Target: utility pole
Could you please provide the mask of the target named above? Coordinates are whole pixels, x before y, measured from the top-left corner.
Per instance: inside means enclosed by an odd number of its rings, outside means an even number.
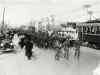
[[[3,14],[3,18],[2,23],[4,26],[5,14],[5,9],[4,7]]]
[[[88,11],[89,17],[90,22],[92,19],[93,11]]]
[[[4,26],[5,14],[5,7],[3,10],[3,16],[1,28],[1,33],[5,33],[3,32],[4,30]]]
[[[52,25],[55,25],[55,15],[52,14],[51,16],[50,14]]]
[[[86,4],[85,6],[84,4],[84,8],[86,8],[87,14],[89,15],[89,19],[91,22],[92,19],[93,11],[89,10],[91,7],[91,5],[90,4]]]

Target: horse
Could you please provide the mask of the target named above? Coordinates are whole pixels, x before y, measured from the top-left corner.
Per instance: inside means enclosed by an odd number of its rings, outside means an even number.
[[[75,52],[74,55],[78,60],[80,56],[80,44],[81,44],[79,40],[67,40],[63,43],[64,53],[64,57],[68,59],[69,59],[69,50],[71,50],[71,48],[74,48]]]
[[[59,32],[60,36],[60,40],[61,39],[64,41],[60,42],[61,46],[57,51],[56,55],[54,56],[59,58],[60,56],[60,54],[62,54],[64,58],[69,59],[69,50],[71,50],[71,48],[75,48],[74,51],[75,49],[74,56],[77,57],[78,60],[80,56],[80,47],[81,43],[79,39],[78,38],[78,32],[77,34],[76,30],[73,29],[69,31],[63,31]]]
[[[68,59],[69,58],[69,54],[70,42],[67,38],[67,41],[65,38],[61,38],[58,40],[56,40],[56,50],[57,52],[55,56],[55,59],[59,60],[62,55],[63,57]],[[69,38],[69,37],[68,36],[68,38]]]

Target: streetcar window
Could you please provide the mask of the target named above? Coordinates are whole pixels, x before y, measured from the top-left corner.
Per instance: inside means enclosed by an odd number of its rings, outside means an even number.
[[[96,33],[98,34],[100,31],[98,26],[97,25],[97,29]]]
[[[86,30],[86,27],[84,25],[83,27],[83,31],[85,34]]]
[[[100,26],[98,27],[99,29],[100,32]]]

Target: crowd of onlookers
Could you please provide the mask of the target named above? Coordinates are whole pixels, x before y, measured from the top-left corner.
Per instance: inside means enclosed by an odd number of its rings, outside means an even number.
[[[33,52],[32,51],[33,45],[34,45],[40,48],[54,48],[54,40],[55,40],[52,36],[51,34],[50,36],[48,32],[43,32],[41,31],[32,33],[28,31],[9,31],[5,34],[1,34],[0,41],[0,50],[3,51],[1,50],[6,51],[8,50],[6,49],[14,50],[14,48],[16,48],[17,43],[21,48],[25,47],[25,55],[28,56],[29,60],[31,57]],[[16,40],[16,35],[17,35],[17,39]],[[18,42],[17,40],[18,38],[19,40]]]
[[[1,42],[0,40],[0,48],[4,50],[9,49],[7,48],[15,50],[13,49],[16,48],[16,45],[18,45],[21,47],[19,48],[24,48],[25,50],[25,55],[29,58],[27,59],[31,59],[33,52],[32,53],[33,45],[39,47],[37,48],[50,49],[57,50],[57,51],[63,47],[62,45],[63,45],[66,40],[67,38],[67,40],[71,40],[69,36],[67,34],[70,34],[67,32],[68,33],[63,32],[65,33],[61,32],[59,34],[59,31],[44,31],[32,32],[29,30],[24,30],[20,31],[10,30],[12,31],[8,31],[4,36],[3,34],[0,38]],[[75,34],[72,30],[72,34],[70,33],[71,35],[74,34]],[[16,38],[16,37],[19,39],[18,41]],[[78,44],[75,42],[74,42],[74,43]],[[66,34],[66,37],[65,35]]]

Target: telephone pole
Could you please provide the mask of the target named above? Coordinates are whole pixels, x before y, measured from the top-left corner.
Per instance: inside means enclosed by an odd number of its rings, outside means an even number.
[[[89,10],[91,7],[91,5],[90,4],[86,4],[85,6],[84,4],[84,8],[86,8],[87,14],[89,15],[89,19],[91,22],[92,19],[93,11]]]
[[[3,18],[2,23],[4,26],[5,14],[5,9],[4,7],[3,14]]]
[[[51,16],[50,14],[52,25],[55,25],[55,15],[52,14]]]
[[[5,14],[5,7],[3,10],[3,16],[1,28],[1,33],[5,33],[3,32],[4,30],[4,26]]]

